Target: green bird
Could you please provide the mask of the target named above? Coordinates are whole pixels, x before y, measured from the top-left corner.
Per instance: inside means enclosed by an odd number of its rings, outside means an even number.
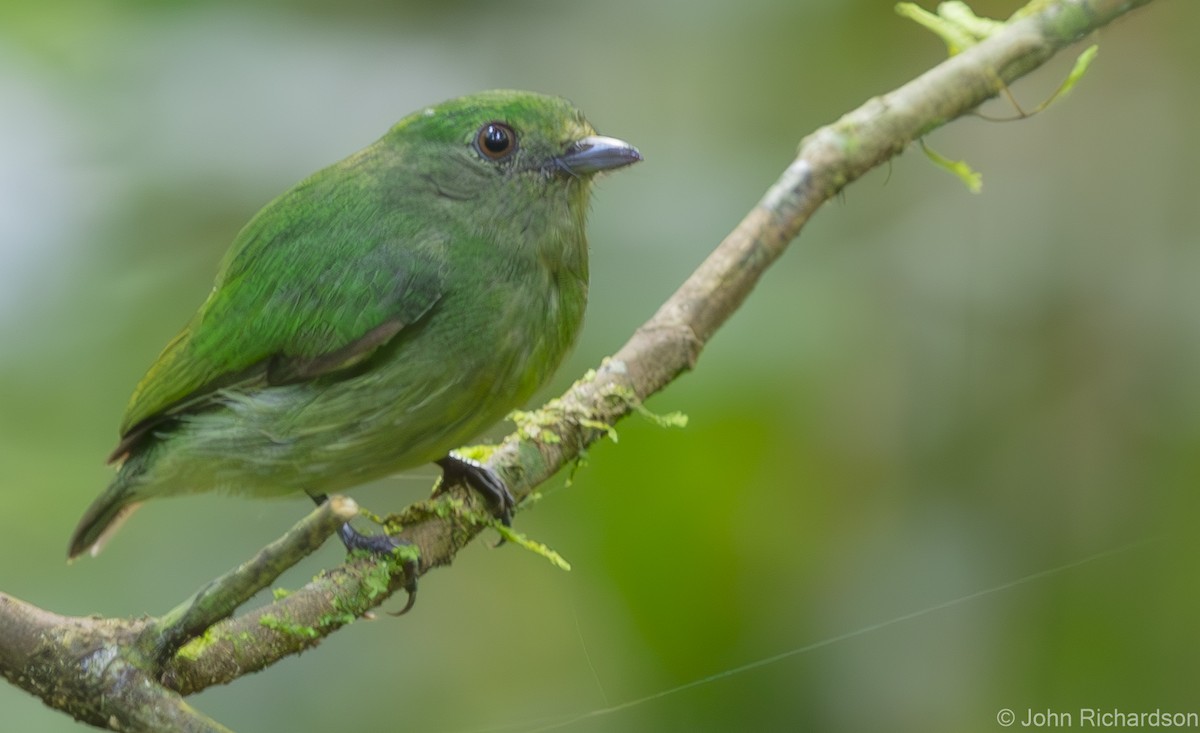
[[[431,461],[440,464],[447,479],[463,479],[490,498],[498,517],[509,522],[513,500],[502,480],[486,468],[450,452],[521,404],[550,377],[575,340],[585,309],[589,273],[585,223],[592,176],[642,160],[638,150],[622,140],[599,136],[578,109],[564,99],[519,91],[490,91],[448,101],[407,116],[375,143],[306,179],[267,205],[238,234],[220,267],[212,292],[185,328],[166,347],[134,390],[120,425],[120,441],[109,460],[120,466],[111,484],[87,509],[69,541],[68,557],[97,552],[123,519],[148,498],[216,490],[268,497],[303,491],[320,504],[328,494]],[[396,546],[386,535],[364,536],[346,525],[340,535],[347,546],[385,552]]]

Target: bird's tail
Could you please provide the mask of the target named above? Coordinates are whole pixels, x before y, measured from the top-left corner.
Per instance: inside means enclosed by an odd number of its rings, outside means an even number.
[[[130,470],[132,466],[125,464],[107,488],[88,508],[72,534],[68,550],[68,562],[87,551],[94,557],[129,516],[140,506],[141,498],[134,490],[135,480],[131,480],[139,471]]]

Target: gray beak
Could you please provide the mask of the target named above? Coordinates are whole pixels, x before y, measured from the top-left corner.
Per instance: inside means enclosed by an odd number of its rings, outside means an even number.
[[[636,148],[624,141],[614,138],[602,136],[589,136],[570,144],[562,156],[557,157],[557,162],[560,167],[575,175],[588,175],[603,171],[616,169],[642,160],[642,156]]]

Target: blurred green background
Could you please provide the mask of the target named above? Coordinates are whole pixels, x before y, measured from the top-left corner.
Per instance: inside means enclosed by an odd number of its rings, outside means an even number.
[[[1161,0],[1099,33],[1100,57],[1070,97],[1025,122],[960,121],[930,136],[931,147],[984,173],[984,194],[976,197],[914,150],[857,183],[821,212],[687,374],[649,405],[690,415],[686,430],[664,430],[635,417],[620,426],[620,443],[597,446],[570,488],[559,477],[517,525],[573,562],[569,574],[518,548],[469,547],[450,570],[427,575],[413,613],[351,626],[311,652],[191,700],[235,731],[392,730],[446,732],[533,728],[535,721],[604,708],[896,618],[1153,535],[1164,541],[900,622],[701,686],[563,727],[566,731],[995,730],[998,709],[1200,710],[1200,644],[1196,489],[1200,472],[1200,203],[1196,185],[1200,3]],[[371,142],[399,118],[425,104],[488,87],[527,88],[572,97],[601,131],[638,144],[647,162],[600,183],[591,220],[593,294],[581,342],[546,398],[619,346],[762,195],[806,133],[942,59],[942,44],[877,1],[471,2],[22,2],[0,1],[0,589],[60,613],[126,615],[162,612],[276,536],[309,509],[306,499],[266,502],[212,495],[149,504],[98,559],[63,564],[68,532],[111,474],[104,464],[124,402],[142,371],[207,293],[217,261],[242,222],[295,180]],[[0,684],[0,729],[73,732],[81,727],[17,689]],[[427,492],[432,470],[363,487],[354,496],[376,511],[391,511]],[[1032,109],[1061,82],[1075,54],[1067,54],[1013,90]],[[292,588],[341,557],[335,542],[281,583]],[[976,8],[1003,17],[1017,4],[987,1]],[[1010,104],[991,102],[988,115],[1012,117]]]

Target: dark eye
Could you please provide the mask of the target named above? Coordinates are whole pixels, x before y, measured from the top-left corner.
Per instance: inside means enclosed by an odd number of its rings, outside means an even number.
[[[510,126],[500,122],[492,122],[485,125],[480,129],[476,139],[476,147],[483,156],[492,160],[500,160],[513,152],[516,147],[516,134]]]

